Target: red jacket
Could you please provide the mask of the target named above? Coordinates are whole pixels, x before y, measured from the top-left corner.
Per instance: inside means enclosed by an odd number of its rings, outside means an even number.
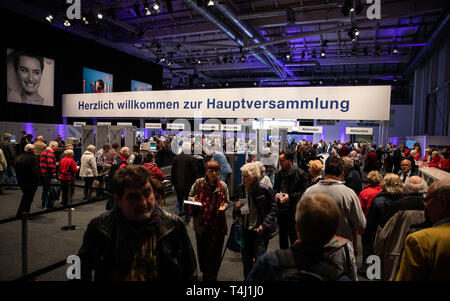
[[[446,158],[448,159],[442,159],[440,162],[441,166],[439,167],[442,171],[443,170],[447,172],[450,172],[450,158]]]
[[[144,163],[143,166],[144,167],[150,171],[152,178],[154,178],[158,180],[162,181],[165,179],[165,175],[162,172],[156,165],[157,164],[151,163]]]
[[[72,178],[72,174],[77,172],[78,168],[73,158],[68,156],[66,156],[60,161],[59,166],[59,173],[60,171],[59,179],[62,180],[70,181]]]
[[[436,169],[439,165],[441,158],[440,156],[435,156],[437,157],[433,157],[431,161],[428,165],[428,167],[436,167]]]
[[[382,189],[379,184],[375,186],[373,185],[368,185],[360,192],[359,197],[361,207],[366,217],[367,217],[370,208],[372,204],[372,202],[375,196],[382,191]]]

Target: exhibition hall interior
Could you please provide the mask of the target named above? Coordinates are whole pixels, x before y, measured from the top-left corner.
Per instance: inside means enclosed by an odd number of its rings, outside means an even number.
[[[3,35],[0,82],[0,280],[42,281],[95,280],[120,281],[172,280],[205,282],[314,280],[384,282],[450,279],[450,187],[450,3],[446,0],[254,0],[47,0],[1,0],[0,21]],[[263,294],[256,288],[247,294]]]

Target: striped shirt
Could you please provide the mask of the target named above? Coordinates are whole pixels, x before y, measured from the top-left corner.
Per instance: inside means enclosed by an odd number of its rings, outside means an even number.
[[[51,148],[47,147],[41,154],[40,159],[40,164],[41,174],[44,176],[56,175],[56,160],[54,152]]]

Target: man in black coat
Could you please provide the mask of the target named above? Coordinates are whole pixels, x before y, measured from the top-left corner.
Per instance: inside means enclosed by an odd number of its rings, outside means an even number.
[[[279,157],[279,162],[281,166],[281,170],[276,174],[273,189],[276,193],[275,198],[278,204],[278,222],[280,235],[279,239],[280,249],[285,249],[289,248],[289,241],[291,245],[297,240],[297,234],[295,228],[295,216],[296,206],[302,195],[308,186],[307,174],[304,171],[293,164],[293,154],[287,151],[283,151]]]
[[[176,215],[181,216],[183,212],[183,206],[184,206],[185,220],[187,225],[190,221],[190,215],[188,214],[190,205],[184,205],[184,204],[184,200],[188,200],[188,196],[192,186],[197,178],[198,174],[196,159],[191,155],[191,142],[184,142],[182,146],[183,152],[172,159],[171,180],[177,194]]]
[[[139,165],[129,165],[118,170],[114,175],[112,183],[113,196],[117,203],[117,208],[101,215],[90,222],[84,235],[83,244],[78,254],[81,264],[81,280],[92,280],[92,271],[96,272],[93,280],[110,281],[197,281],[197,265],[194,251],[184,223],[180,218],[161,208],[157,204],[151,184],[151,174],[147,169]]]
[[[16,216],[20,217],[23,212],[29,213],[31,205],[39,183],[40,175],[39,162],[38,158],[35,153],[35,144],[27,144],[24,148],[24,152],[15,158],[15,168],[19,186],[23,193],[22,197]]]
[[[362,190],[362,184],[361,179],[358,172],[354,169],[354,162],[351,158],[347,157],[343,157],[344,163],[345,185],[350,188],[355,192],[358,197],[360,195],[359,194]]]
[[[413,166],[410,159],[405,159],[401,161],[401,170],[398,174],[398,175],[402,180],[405,183],[408,178],[412,176],[417,176],[418,174],[417,170],[412,168],[414,167]]]

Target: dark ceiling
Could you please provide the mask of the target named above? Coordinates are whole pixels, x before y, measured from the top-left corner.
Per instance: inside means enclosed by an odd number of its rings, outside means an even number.
[[[405,70],[419,50],[427,45],[428,38],[447,12],[449,0],[380,1],[381,19],[369,19],[367,13],[369,6],[366,1],[344,0],[257,0],[253,1],[237,0],[212,1],[214,5],[208,6],[209,1],[175,0],[157,1],[81,0],[81,16],[88,20],[70,20],[71,26],[63,26],[69,4],[64,0],[4,0],[2,5],[45,22],[45,17],[52,13],[54,25],[142,58],[165,66],[164,79],[166,88],[187,88],[180,79],[190,78],[190,87],[222,87],[338,85],[381,84],[397,85],[407,80]],[[360,34],[352,40],[355,28]],[[104,16],[101,20],[96,17],[99,12]],[[153,6],[156,2],[159,7],[156,11]],[[353,6],[354,12],[349,11]]]

